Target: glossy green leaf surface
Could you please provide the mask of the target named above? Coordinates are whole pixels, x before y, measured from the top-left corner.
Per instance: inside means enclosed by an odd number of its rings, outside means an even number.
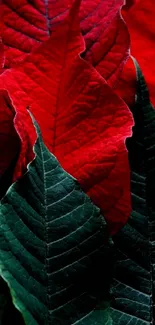
[[[84,193],[75,179],[63,170],[56,158],[48,151],[43,142],[39,128],[34,120],[38,136],[37,142],[34,147],[35,159],[28,165],[28,171],[22,179],[12,185],[1,202],[0,209],[0,273],[11,289],[14,304],[21,312],[27,325],[88,325],[113,325],[109,312],[109,308],[107,303],[111,269],[111,253],[112,245],[108,238],[107,228],[104,219],[100,214],[100,210],[96,207]]]
[[[133,137],[127,142],[131,171],[132,212],[129,220],[125,227],[115,236],[114,241],[117,248],[117,255],[116,272],[113,287],[113,301],[112,316],[114,325],[149,325],[154,324],[154,320],[155,268],[155,112],[150,102],[149,95],[145,81],[141,71],[136,61],[134,60],[137,72],[137,90],[136,103],[133,112],[135,123],[133,130]]]

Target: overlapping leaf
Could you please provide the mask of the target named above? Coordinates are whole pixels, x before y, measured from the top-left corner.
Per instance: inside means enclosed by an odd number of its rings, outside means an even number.
[[[116,88],[115,89],[116,94],[121,97],[130,108],[134,108],[133,107],[135,103],[136,87],[136,76],[135,67],[132,60],[131,56],[125,65],[120,78]]]
[[[155,40],[155,21],[154,23],[155,10],[154,1],[152,0],[144,1],[146,0],[137,0],[133,6],[128,11],[124,12],[124,18],[127,24],[130,33],[131,39],[131,54],[136,57],[143,71],[149,91],[150,95],[151,102],[153,103],[153,106],[155,106],[155,86],[154,81],[155,69],[155,65],[153,64],[155,55],[154,38]]]
[[[132,139],[128,141],[129,156],[132,173],[131,178],[132,202],[132,214],[127,224],[115,237],[114,241],[117,248],[117,253],[116,276],[114,283],[113,293],[115,298],[113,303],[112,316],[115,325],[149,325],[154,324],[155,316],[154,312],[155,278],[155,201],[154,197],[155,189],[155,113],[154,109],[150,103],[148,91],[140,69],[136,62],[138,82],[137,87],[137,95],[136,104],[133,110],[135,125]]]
[[[112,86],[114,85],[126,60],[128,55],[129,45],[129,35],[126,26],[124,22],[120,16],[120,9],[124,2],[123,0],[116,1],[102,0],[97,0],[93,1],[89,0],[83,0],[81,4],[80,12],[81,30],[85,40],[86,44],[86,50],[83,57],[91,63],[108,82]],[[50,11],[49,9],[51,26],[57,22],[60,22],[65,16],[67,12],[63,7],[64,0],[58,0],[56,5],[53,4],[53,1],[49,1]],[[70,1],[66,1],[66,7],[69,2]]]
[[[79,1],[76,1],[68,18],[61,25],[57,25],[53,31],[50,40],[43,44],[20,65],[5,71],[1,76],[0,81],[1,87],[5,87],[9,92],[15,106],[16,112],[24,115],[24,122],[27,132],[30,135],[32,147],[35,140],[35,135],[32,124],[26,112],[26,107],[30,106],[32,112],[41,126],[45,143],[48,147],[58,158],[65,169],[79,180],[82,187],[90,196],[93,200],[104,212],[107,219],[114,232],[123,224],[125,223],[130,213],[130,182],[128,160],[125,144],[125,138],[131,135],[132,119],[130,112],[126,106],[114,93],[93,67],[79,57],[79,53],[83,50],[83,40],[80,34],[79,27],[77,6]],[[22,119],[18,113],[15,123],[18,132],[22,140],[22,145],[25,146],[25,135],[23,135],[23,128],[19,124]],[[22,165],[26,166],[28,161],[22,161],[26,155],[24,146],[16,171],[20,174]]]
[[[1,38],[0,41],[0,73],[1,73],[4,66],[4,60],[5,62],[4,57],[4,48]]]
[[[131,54],[138,60],[141,67],[143,71],[149,91],[151,101],[155,107],[155,86],[154,81],[155,69],[155,65],[153,64],[155,55],[154,38],[155,40],[155,25],[154,21],[155,11],[154,1],[152,0],[144,1],[146,0],[137,0],[135,1],[129,0],[123,10],[122,13],[125,20],[130,33],[131,43]],[[126,103],[130,105],[134,103],[135,85],[134,70],[131,66],[127,64],[125,70],[121,76],[121,84],[117,86],[119,87],[118,93],[125,99]]]
[[[110,0],[83,0],[81,6],[80,10],[81,30],[84,36],[86,43],[86,50],[84,57],[94,65],[106,80],[112,85],[115,83],[128,55],[129,41],[129,36],[125,25],[122,19],[121,19],[119,11],[124,2],[123,0],[112,1]],[[11,66],[13,62],[20,60],[28,53],[42,42],[48,39],[54,24],[63,20],[67,16],[68,10],[73,1],[69,0],[60,0],[56,1],[52,0],[47,1],[41,0],[32,0],[31,2],[26,0],[13,0],[5,0],[3,6],[3,18],[2,20],[4,24],[3,33],[3,41],[5,45],[5,52],[6,58],[5,67]]]
[[[107,304],[112,258],[111,251],[111,243],[108,239],[107,226],[99,210],[81,190],[76,180],[62,169],[56,158],[50,153],[43,143],[38,126],[35,123],[38,135],[37,141],[34,148],[35,158],[29,165],[28,170],[24,177],[10,187],[0,206],[0,273],[10,287],[15,305],[23,315],[27,325],[47,325],[95,324],[100,325],[103,321],[104,325],[112,325]]]

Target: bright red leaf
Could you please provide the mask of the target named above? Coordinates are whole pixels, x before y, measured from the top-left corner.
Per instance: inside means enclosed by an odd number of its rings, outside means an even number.
[[[30,55],[19,65],[13,68],[7,70],[1,75],[0,82],[9,92],[17,111],[16,128],[22,139],[22,145],[23,147],[20,158],[20,168],[24,150],[25,136],[23,133],[25,126],[31,138],[31,143],[34,144],[36,136],[31,122],[25,107],[30,106],[31,111],[40,125],[42,130],[44,140],[49,149],[56,155],[65,169],[79,180],[82,187],[90,196],[95,203],[101,208],[109,222],[112,232],[115,232],[121,225],[125,223],[130,213],[130,174],[128,164],[128,158],[125,146],[125,138],[131,135],[132,119],[131,115],[127,107],[92,66],[84,60],[80,58],[79,54],[84,48],[83,40],[78,27],[78,19],[73,10],[68,19],[60,25],[55,26],[50,39],[43,44]],[[20,121],[24,121],[24,127],[19,126]],[[20,169],[18,167],[18,177]]]
[[[131,40],[131,53],[137,60],[140,65],[146,80],[149,89],[151,101],[155,107],[155,85],[154,81],[155,71],[154,59],[155,55],[155,47],[154,43],[155,37],[155,25],[154,21],[155,13],[155,5],[154,0],[136,0],[134,1],[128,0],[126,6],[122,12],[125,20],[129,29]],[[135,68],[129,62],[123,72],[121,79],[121,83],[119,87],[118,93],[124,98],[127,104],[131,105],[131,100],[132,98],[134,103],[134,98],[136,90],[135,85]]]
[[[2,43],[0,39],[0,72],[1,74],[4,64],[4,48]]]
[[[123,72],[121,75],[121,76],[116,88],[115,87],[115,92],[126,102],[128,106],[132,108],[135,102],[136,88],[137,84],[136,77],[136,73],[134,64],[132,58],[129,58],[129,59],[124,67]]]
[[[96,67],[103,77],[112,85],[115,83],[126,60],[128,55],[129,41],[129,37],[126,26],[120,16],[120,9],[124,2],[124,0],[83,0],[81,5],[80,12],[81,30],[84,36],[86,44],[86,50],[83,56]],[[61,21],[67,16],[68,10],[73,0],[51,0],[47,1],[41,0],[31,0],[31,2],[27,0],[5,0],[3,7],[3,20],[4,24],[3,35],[3,41],[5,45],[5,50],[6,58],[5,67],[11,66],[13,61],[21,60],[25,54],[29,53],[42,42],[47,40],[51,32],[52,26]]]
[[[153,0],[137,0],[135,4],[129,10],[124,13],[124,16],[128,26],[131,37],[131,53],[138,61],[140,65],[146,80],[150,93],[152,103],[155,105],[155,85],[154,81],[155,71],[154,59],[155,55],[155,47],[154,43],[155,37],[155,24],[154,20],[155,14],[155,4]]]

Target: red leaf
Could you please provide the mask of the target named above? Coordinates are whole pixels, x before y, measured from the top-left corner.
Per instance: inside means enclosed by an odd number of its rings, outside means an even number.
[[[123,70],[123,72],[118,83],[116,89],[115,87],[115,92],[126,102],[128,106],[132,108],[135,102],[136,88],[137,84],[136,77],[136,73],[135,66],[132,59],[130,57]]]
[[[154,21],[155,13],[155,4],[153,0],[136,0],[130,8],[129,10],[123,11],[123,15],[129,29],[131,40],[131,53],[137,60],[142,70],[145,77],[150,94],[151,101],[155,107],[155,85],[154,81],[155,71],[154,59],[155,55],[155,47],[154,43],[155,37],[155,25]],[[135,83],[134,72],[135,68],[127,65],[122,77],[122,83],[121,87],[125,90],[123,95],[123,90],[121,90],[123,98],[125,96],[126,103],[131,105],[131,95],[133,92],[133,100],[134,102],[135,87]],[[126,89],[126,82],[124,85],[124,80],[128,80],[128,95],[129,96],[125,95]],[[130,0],[129,1],[128,5],[132,5],[131,4]],[[130,72],[132,68],[132,73]]]
[[[48,39],[49,33],[46,16],[46,2],[41,0],[35,0],[31,1],[25,0],[3,0],[3,41],[5,45],[5,52],[6,58],[5,67],[10,66],[13,60],[22,59],[25,54],[30,53],[35,46]]]
[[[65,169],[78,179],[83,189],[89,194],[92,199],[102,210],[109,223],[112,232],[115,232],[121,225],[125,223],[130,213],[130,179],[127,152],[124,144],[126,137],[131,136],[132,119],[131,115],[126,105],[115,94],[104,80],[90,64],[80,58],[79,54],[84,47],[83,40],[79,32],[77,19],[74,10],[63,24],[54,27],[51,38],[30,55],[18,66],[4,72],[1,76],[0,82],[8,89],[16,109],[18,122],[22,120],[21,115],[19,120],[19,112],[23,115],[26,128],[31,138],[31,142],[33,145],[36,137],[34,129],[26,111],[26,107],[29,106],[31,111],[40,125],[42,130],[44,140],[49,149],[56,155]],[[16,126],[24,144],[23,130],[16,121]]]
[[[4,48],[2,43],[0,39],[0,72],[1,74],[4,64]]]
[[[125,3],[124,7],[123,5],[123,10],[127,10],[136,3],[136,0],[126,0]]]
[[[83,0],[80,10],[81,29],[86,42],[86,50],[83,57],[94,65],[105,79],[112,85],[115,83],[126,60],[128,55],[129,41],[129,36],[125,25],[123,21],[120,17],[119,11],[125,0]],[[5,45],[6,57],[6,61],[5,66],[8,67],[12,65],[12,61],[21,60],[26,53],[30,53],[38,44],[48,39],[52,26],[61,21],[67,16],[68,9],[73,1],[71,0],[49,0],[47,6],[47,2],[42,0],[32,0],[31,2],[27,0],[4,0],[4,13],[3,17],[4,25],[4,31],[3,40]]]
[[[118,12],[111,24],[104,31],[101,35],[94,43],[92,47],[88,50],[84,56],[84,58],[88,60],[99,72],[107,81],[112,88],[116,83],[120,75],[126,61],[128,57],[129,42],[129,38],[126,26],[123,20],[119,19],[121,18]]]

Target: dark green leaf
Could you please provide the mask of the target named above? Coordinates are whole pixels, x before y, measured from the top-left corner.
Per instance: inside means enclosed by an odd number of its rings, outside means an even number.
[[[131,169],[132,212],[129,220],[126,226],[115,236],[114,241],[117,248],[117,254],[116,273],[113,286],[113,292],[114,298],[112,312],[112,317],[116,325],[145,325],[154,324],[154,293],[155,249],[155,113],[154,109],[150,103],[148,90],[144,78],[136,61],[134,60],[137,72],[137,90],[136,103],[133,109],[133,113],[135,121],[132,138],[128,140],[127,145],[129,152],[129,157]]]
[[[0,212],[0,273],[11,289],[14,304],[21,312],[27,325],[74,325],[102,325],[111,325],[112,321],[109,315],[109,309],[107,301],[110,277],[111,241],[109,242],[106,224],[98,208],[93,205],[88,196],[83,193],[76,180],[62,169],[57,160],[47,149],[43,143],[39,128],[34,121],[38,136],[34,149],[36,157],[28,167],[28,171],[23,178],[10,187],[6,195],[1,201]]]

